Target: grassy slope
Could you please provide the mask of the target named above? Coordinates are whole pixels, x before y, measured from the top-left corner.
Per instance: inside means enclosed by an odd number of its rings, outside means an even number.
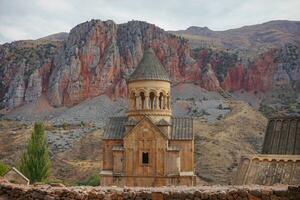
[[[194,130],[196,134],[195,149],[195,153],[196,173],[201,179],[211,184],[228,184],[234,175],[241,155],[256,153],[260,151],[262,145],[264,133],[267,123],[267,119],[260,113],[245,103],[240,101],[233,101],[229,103],[232,110],[225,118],[213,124],[209,124],[199,121],[194,123]]]

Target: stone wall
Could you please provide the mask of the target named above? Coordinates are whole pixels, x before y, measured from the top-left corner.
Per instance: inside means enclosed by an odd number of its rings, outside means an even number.
[[[48,185],[32,186],[24,186],[11,184],[0,180],[0,199],[3,200],[8,199],[25,200],[40,200],[44,199],[46,200],[65,199],[80,200],[121,199],[152,199],[156,200],[165,199],[208,199],[246,199],[256,200],[263,199],[270,200],[277,199],[275,200],[286,199],[300,199],[300,186],[275,186],[271,187],[261,186],[213,186],[191,187],[171,187],[149,188],[128,188],[106,187],[53,187]]]

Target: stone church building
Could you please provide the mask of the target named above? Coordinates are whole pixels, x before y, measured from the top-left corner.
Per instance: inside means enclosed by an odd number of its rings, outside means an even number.
[[[194,146],[193,123],[192,118],[186,117],[172,117],[170,85],[170,79],[166,70],[160,63],[153,50],[149,49],[144,52],[144,56],[138,66],[128,79],[128,102],[129,108],[126,116],[122,117],[111,117],[104,132],[103,145],[103,167],[100,174],[101,178],[101,185],[106,186],[116,185],[117,186],[153,186],[176,185],[186,185],[191,186],[195,183],[194,166]]]

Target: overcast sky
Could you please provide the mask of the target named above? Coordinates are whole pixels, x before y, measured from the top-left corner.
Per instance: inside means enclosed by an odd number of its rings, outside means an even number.
[[[166,30],[172,30],[185,29],[190,26],[206,26],[213,30],[223,30],[275,20],[283,19],[286,20],[300,20],[300,0],[105,0],[4,0],[0,0],[0,44],[16,40],[27,39],[34,39],[59,32],[67,32],[76,25],[91,19],[95,19],[106,20],[111,19],[118,23],[123,23],[133,19],[145,21],[152,23]]]

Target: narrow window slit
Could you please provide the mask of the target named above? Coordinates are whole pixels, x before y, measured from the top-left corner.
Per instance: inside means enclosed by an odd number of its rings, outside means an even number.
[[[142,164],[149,164],[149,153],[147,152],[142,152]]]

